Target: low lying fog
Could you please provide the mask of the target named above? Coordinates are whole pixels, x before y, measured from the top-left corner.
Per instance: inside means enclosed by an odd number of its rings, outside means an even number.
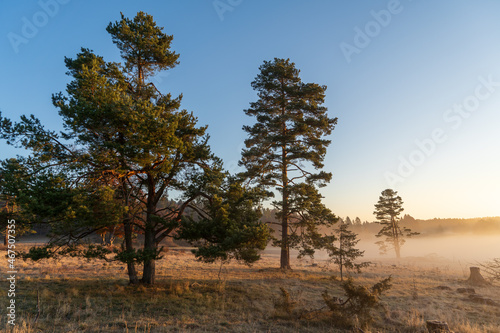
[[[401,257],[416,257],[441,258],[452,260],[456,260],[467,261],[471,263],[478,261],[488,261],[494,258],[500,258],[500,234],[486,236],[472,235],[442,236],[440,237],[415,237],[407,239],[406,243],[401,247]],[[361,239],[357,246],[358,249],[365,251],[364,257],[359,260],[368,259],[386,258],[388,259],[395,258],[395,252],[390,250],[384,255],[380,255],[378,247],[375,243],[378,239],[372,237]],[[316,252],[315,259],[322,260],[327,259],[326,251]],[[268,254],[279,255],[279,248],[269,248],[264,251]],[[292,250],[292,256],[296,258],[297,252]]]
[[[401,257],[423,257],[428,256],[433,257],[437,256],[453,260],[457,260],[482,261],[500,257],[500,235],[479,236],[477,235],[460,235],[456,236],[426,237],[416,237],[407,239],[406,243],[401,247]],[[358,244],[358,248],[365,251],[365,257],[395,257],[394,250],[382,256],[379,254],[378,247],[375,243],[378,239],[362,240]]]

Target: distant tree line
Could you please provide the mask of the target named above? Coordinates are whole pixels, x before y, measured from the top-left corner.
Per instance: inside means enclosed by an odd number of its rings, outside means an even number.
[[[450,235],[464,234],[479,235],[500,234],[500,217],[465,218],[447,218],[417,219],[406,213],[401,219],[400,224],[413,230],[420,233],[419,237],[426,237]],[[361,225],[353,225],[352,229],[363,238],[373,237],[377,232],[380,227],[374,222],[366,222]]]

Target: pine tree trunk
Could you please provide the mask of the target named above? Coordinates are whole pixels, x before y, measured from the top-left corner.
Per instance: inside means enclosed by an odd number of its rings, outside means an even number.
[[[155,284],[155,260],[148,256],[144,262],[142,282],[146,284]],[[150,228],[146,228],[145,233],[145,237],[144,250],[147,255],[156,251],[156,245],[154,239],[154,233]]]
[[[339,240],[339,253],[340,251],[339,261],[341,281],[343,281],[343,256],[342,252],[343,248],[342,244],[343,240],[343,235],[342,228],[340,229]]]
[[[280,266],[281,269],[285,270],[289,270],[291,269],[290,262],[290,253],[289,249],[285,244],[287,243],[283,243],[281,247]],[[286,241],[287,241],[286,237],[285,240]]]
[[[400,246],[399,237],[398,226],[397,228],[395,217],[391,216],[392,232],[393,233],[394,247],[396,254],[397,259],[400,259]]]
[[[280,269],[287,270],[291,269],[290,262],[290,256],[288,236],[288,194],[284,188],[283,193],[283,206],[282,227],[281,248],[280,265]]]
[[[8,230],[9,232],[8,223],[5,228],[4,245],[5,246],[7,246],[8,242]],[[9,214],[9,203],[8,201],[4,203],[7,205],[5,207],[7,215],[7,216],[11,216]],[[7,220],[9,220],[9,217],[7,217]]]
[[[339,263],[340,271],[341,281],[343,281],[343,266],[342,255],[340,258],[340,265]]]
[[[136,269],[134,263],[127,263],[127,269],[129,277],[129,284],[138,284],[139,282]]]
[[[394,243],[395,250],[397,259],[400,259],[400,246],[399,241],[397,238]]]
[[[124,233],[125,247],[125,251],[129,251],[131,252],[135,250],[133,244],[133,239],[132,237],[133,231],[131,223],[131,216],[127,213],[125,216],[123,223],[124,223]],[[127,262],[127,269],[129,277],[129,284],[135,284],[139,283],[139,281],[135,265],[133,262]],[[123,196],[125,207],[129,207],[130,202],[129,201],[129,191],[125,179],[122,179],[121,187],[122,185]]]
[[[149,259],[144,262],[143,276],[141,281],[145,284],[153,285],[155,282],[155,260],[153,259]]]
[[[130,223],[130,222],[127,217],[127,221],[124,224],[125,251],[133,251],[132,230]],[[137,273],[134,262],[130,262],[126,264],[128,265],[127,266],[129,278],[129,283],[132,284],[137,284],[139,281],[137,275]]]
[[[290,253],[288,235],[288,209],[289,211],[288,202],[288,177],[287,172],[286,153],[286,148],[283,144],[282,149],[282,183],[283,187],[282,198],[283,207],[282,212],[282,232],[281,247],[280,268],[283,270],[291,270],[290,261]],[[283,131],[286,132],[286,127],[284,127]]]
[[[152,256],[156,251],[157,246],[155,239],[154,224],[152,218],[155,212],[156,205],[155,204],[155,198],[156,194],[155,190],[154,177],[148,174],[148,195],[147,200],[146,221],[144,237],[144,253],[146,257],[144,261],[143,273],[142,282],[146,284],[154,284],[155,280],[155,260]]]

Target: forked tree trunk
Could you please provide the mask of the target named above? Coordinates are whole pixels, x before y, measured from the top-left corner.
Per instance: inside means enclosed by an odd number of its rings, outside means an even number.
[[[470,267],[470,276],[468,280],[467,279],[467,283],[471,285],[478,286],[489,285],[490,283],[486,281],[483,277],[480,272],[480,268],[478,267]]]

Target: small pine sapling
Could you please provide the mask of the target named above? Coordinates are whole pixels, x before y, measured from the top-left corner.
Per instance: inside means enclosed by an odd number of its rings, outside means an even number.
[[[337,241],[332,240],[332,242],[326,248],[331,261],[339,267],[341,281],[343,281],[344,270],[351,269],[359,273],[361,269],[370,265],[370,262],[355,263],[356,259],[363,256],[365,252],[355,248],[355,247],[359,241],[357,234],[350,230],[348,223],[341,223],[335,231]]]

